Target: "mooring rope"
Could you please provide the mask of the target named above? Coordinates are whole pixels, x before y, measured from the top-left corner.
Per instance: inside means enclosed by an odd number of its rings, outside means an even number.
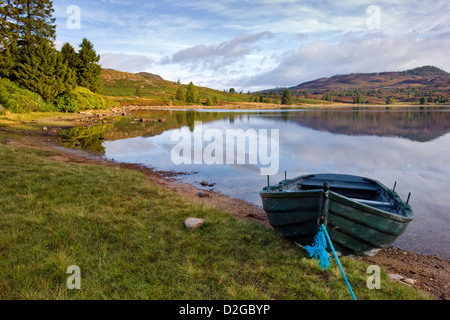
[[[319,231],[314,240],[314,246],[306,246],[306,249],[310,256],[319,261],[319,266],[323,269],[321,270],[327,269],[330,265],[329,260],[330,258],[326,250],[327,246],[327,240],[330,247],[339,267],[353,300],[357,300],[344,271],[335,250],[324,223],[321,223],[319,229]]]

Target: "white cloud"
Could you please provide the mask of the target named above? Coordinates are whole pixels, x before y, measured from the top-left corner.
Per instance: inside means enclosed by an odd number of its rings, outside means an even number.
[[[450,49],[450,40],[438,37],[426,38],[420,38],[415,32],[395,37],[386,36],[382,31],[378,33],[368,33],[357,35],[351,33],[344,35],[338,43],[329,43],[320,40],[304,43],[296,50],[286,51],[275,68],[263,74],[252,77],[243,77],[242,81],[246,86],[257,87],[270,87],[276,84],[280,86],[292,86],[322,77],[327,77],[339,74],[391,71],[401,71],[425,65],[433,65],[450,71],[450,64],[447,53]]]
[[[145,71],[149,69],[153,65],[153,61],[147,57],[142,55],[130,55],[119,53],[104,53],[100,55],[102,57],[100,62],[103,68],[111,68],[120,71],[135,73]]]
[[[161,63],[191,63],[195,65],[201,66],[205,69],[214,69],[223,68],[242,59],[256,49],[253,45],[255,43],[266,38],[272,38],[275,36],[270,32],[266,31],[253,35],[242,34],[230,41],[223,42],[218,44],[208,45],[198,45],[178,51],[169,59],[165,58]]]

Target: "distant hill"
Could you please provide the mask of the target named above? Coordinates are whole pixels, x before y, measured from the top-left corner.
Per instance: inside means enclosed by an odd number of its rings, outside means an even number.
[[[391,89],[412,87],[419,88],[435,88],[450,89],[450,73],[438,68],[430,66],[426,66],[406,71],[400,72],[363,73],[358,73],[343,75],[336,75],[330,78],[323,78],[303,83],[291,88],[290,91],[315,90],[328,91],[351,90],[364,89],[368,90],[379,89]]]
[[[427,103],[448,103],[450,96],[450,73],[436,67],[430,66],[425,66],[405,71],[397,72],[365,73],[357,73],[342,75],[338,75],[328,78],[322,78],[300,84],[294,87],[289,88],[291,92],[298,95],[301,94],[316,98],[320,98],[327,94],[325,99],[347,103],[355,102],[359,93],[360,97],[359,103],[370,103],[381,104],[386,103],[387,98],[392,97],[396,102],[416,104],[424,97]]]

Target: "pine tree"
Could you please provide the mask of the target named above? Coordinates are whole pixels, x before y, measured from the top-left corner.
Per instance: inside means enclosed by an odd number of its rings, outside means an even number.
[[[22,49],[32,47],[42,41],[46,41],[51,44],[56,39],[56,31],[55,18],[51,18],[54,11],[52,0],[14,0],[15,8],[13,16],[17,27],[18,46]]]
[[[183,101],[185,97],[183,93],[182,89],[179,88],[176,92],[175,99],[178,101]]]
[[[291,105],[292,103],[292,97],[289,89],[285,89],[285,90],[282,97],[281,104],[284,105]]]
[[[102,84],[101,78],[102,72],[101,66],[98,64],[100,60],[100,56],[96,54],[92,43],[88,40],[85,37],[80,45],[80,49],[78,53],[78,58],[76,70],[77,80],[78,85],[82,86],[87,88],[93,92],[97,93],[101,90]]]
[[[16,31],[17,27],[14,21],[15,12],[15,8],[12,0],[2,0],[0,8],[0,77],[10,78],[15,65],[15,61],[17,56],[17,40]]]
[[[193,82],[190,82],[187,88],[186,98],[186,102],[189,103],[196,103],[198,99],[198,95],[196,87],[194,86]]]
[[[26,50],[23,59],[18,65],[15,75],[19,83],[31,91],[37,93],[48,102],[55,102],[59,95],[70,92],[76,84],[76,80],[74,71],[70,69],[67,63],[64,59],[61,53],[57,52],[48,42],[43,41],[35,45],[33,49]]]
[[[67,63],[70,68],[74,70],[76,70],[76,69],[78,62],[78,56],[74,48],[68,43],[64,43],[61,49],[61,53],[64,59]]]

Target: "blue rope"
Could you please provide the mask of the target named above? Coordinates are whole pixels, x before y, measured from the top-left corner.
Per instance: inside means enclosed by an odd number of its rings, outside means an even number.
[[[306,246],[306,249],[310,256],[310,257],[314,257],[315,260],[320,260],[319,266],[323,269],[327,269],[330,265],[329,260],[329,256],[326,250],[327,244],[325,238],[327,239],[333,254],[337,262],[344,279],[346,283],[353,300],[357,300],[355,294],[354,294],[344,271],[336,253],[328,233],[324,224],[322,224],[319,229],[319,231],[314,240],[314,246]]]
[[[322,230],[323,229],[319,229],[319,233],[315,236],[314,241],[314,245],[312,246],[307,245],[305,248],[309,254],[315,261],[319,260],[319,265],[322,270],[327,269],[329,268],[330,264],[329,259],[330,261],[330,256],[326,250],[327,246],[327,240],[325,234]]]

